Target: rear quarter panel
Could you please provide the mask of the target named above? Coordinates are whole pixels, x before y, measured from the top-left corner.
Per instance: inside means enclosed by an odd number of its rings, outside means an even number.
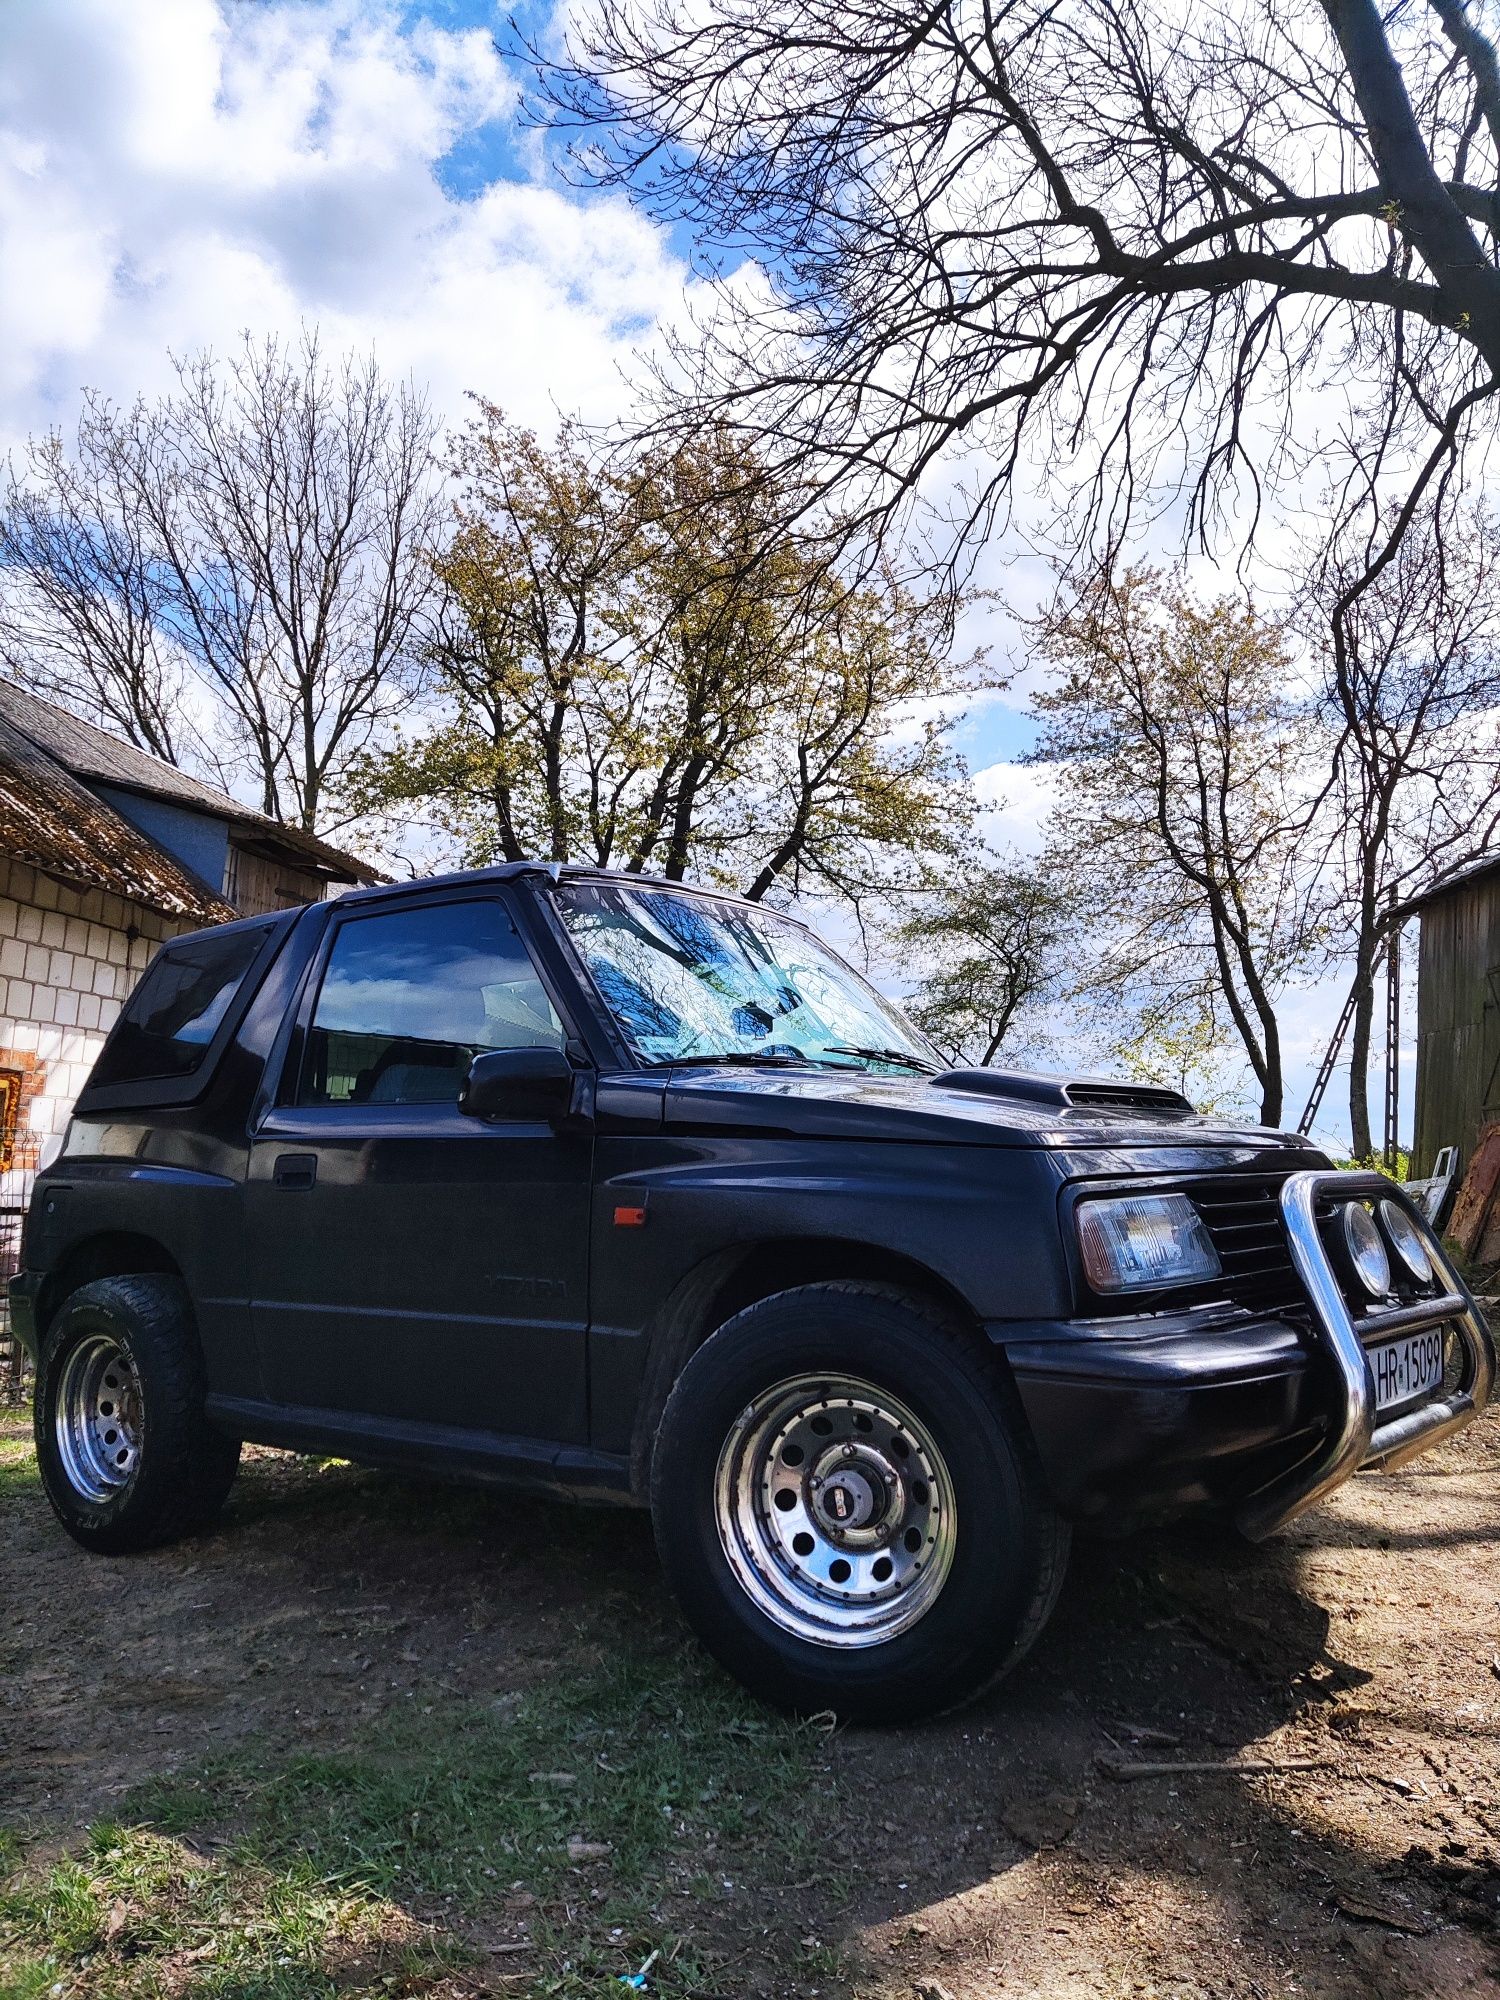
[[[49,1274],[41,1299],[43,1322],[62,1300],[68,1268],[109,1238],[133,1237],[155,1247],[181,1274],[192,1300],[212,1392],[255,1397],[263,1393],[250,1330],[242,1203],[251,1110],[265,1075],[267,1058],[312,954],[327,908],[315,905],[300,916],[271,962],[230,1043],[195,1102],[73,1118],[60,1157],[37,1181],[29,1209],[23,1261],[26,1270]]]
[[[131,1238],[156,1247],[179,1272],[191,1297],[211,1388],[224,1393],[258,1395],[259,1377],[250,1336],[242,1222],[243,1137],[236,1146],[205,1145],[203,1135],[113,1123],[75,1128],[72,1150],[39,1182],[32,1204],[26,1255],[27,1267],[55,1274],[43,1292],[43,1314],[50,1317],[70,1287],[68,1273],[113,1239]]]

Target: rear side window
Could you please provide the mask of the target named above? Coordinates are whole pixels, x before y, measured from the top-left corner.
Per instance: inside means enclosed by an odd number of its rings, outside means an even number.
[[[563,1046],[564,1030],[504,909],[494,901],[461,899],[342,920],[335,933],[312,1020],[300,1095],[302,1104],[381,1105],[455,1103],[471,1062],[481,1051]]]
[[[200,1068],[268,934],[263,926],[211,933],[179,945],[168,945],[159,953],[126,1006],[89,1079],[89,1089],[189,1079]]]

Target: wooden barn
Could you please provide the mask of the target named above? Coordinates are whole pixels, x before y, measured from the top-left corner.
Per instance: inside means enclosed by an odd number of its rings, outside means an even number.
[[[1420,919],[1415,1130],[1411,1172],[1418,1177],[1432,1174],[1438,1152],[1447,1145],[1460,1148],[1460,1173],[1472,1158],[1482,1127],[1500,1118],[1500,856],[1473,867],[1412,904]]]

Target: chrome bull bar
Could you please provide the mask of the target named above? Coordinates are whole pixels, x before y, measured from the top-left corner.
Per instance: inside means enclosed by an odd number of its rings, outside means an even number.
[[[1312,1455],[1242,1503],[1237,1514],[1239,1527],[1254,1540],[1266,1537],[1308,1509],[1364,1466],[1396,1467],[1463,1429],[1486,1407],[1494,1384],[1495,1353],[1486,1322],[1427,1221],[1394,1183],[1374,1172],[1300,1171],[1289,1176],[1280,1191],[1281,1210],[1293,1263],[1309,1295],[1318,1350],[1330,1361],[1340,1396],[1328,1431]],[[1418,1226],[1444,1291],[1440,1296],[1355,1320],[1347,1303],[1318,1228],[1317,1203],[1321,1198],[1394,1200]],[[1442,1325],[1454,1327],[1463,1350],[1464,1374],[1461,1386],[1381,1424],[1377,1419],[1374,1380],[1364,1343],[1422,1331]]]

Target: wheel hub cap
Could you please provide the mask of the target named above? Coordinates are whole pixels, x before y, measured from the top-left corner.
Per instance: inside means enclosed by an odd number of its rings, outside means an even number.
[[[926,1613],[941,1590],[951,1567],[956,1539],[956,1513],[950,1474],[933,1438],[904,1403],[873,1385],[852,1377],[808,1376],[777,1384],[739,1414],[721,1452],[716,1481],[716,1520],[722,1545],[736,1577],[758,1607],[782,1629],[820,1644],[859,1648],[887,1641]]]
[[[807,1506],[826,1533],[849,1540],[884,1538],[880,1531],[899,1492],[904,1507],[904,1492],[894,1468],[880,1460],[876,1454],[848,1445],[822,1459],[807,1483]]]
[[[116,1341],[103,1334],[82,1339],[65,1360],[56,1398],[55,1437],[62,1468],[71,1485],[86,1500],[98,1504],[109,1499],[129,1482],[139,1461],[142,1426],[141,1392],[134,1366]]]

